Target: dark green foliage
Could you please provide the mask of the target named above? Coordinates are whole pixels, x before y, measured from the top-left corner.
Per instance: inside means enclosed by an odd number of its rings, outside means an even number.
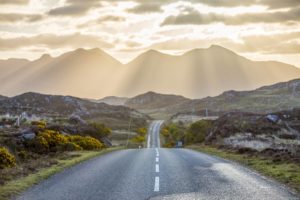
[[[208,134],[211,127],[212,127],[212,122],[210,121],[203,120],[196,122],[190,125],[187,130],[185,134],[185,143],[188,144],[196,143],[200,143],[204,142],[205,139]]]
[[[161,133],[164,138],[165,144],[164,142],[163,146],[169,148],[174,147],[177,142],[178,141],[182,141],[184,140],[185,128],[183,124],[179,123],[177,124],[173,123],[164,127],[161,131]]]

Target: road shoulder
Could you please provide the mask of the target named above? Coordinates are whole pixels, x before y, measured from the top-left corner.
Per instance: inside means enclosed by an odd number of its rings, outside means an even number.
[[[247,167],[265,176],[275,180],[289,187],[293,193],[300,195],[300,165],[293,163],[289,163],[277,162],[271,159],[263,157],[249,155],[245,154],[241,154],[234,152],[219,149],[214,147],[202,145],[194,145],[186,147],[187,148],[219,157],[228,160],[234,161]]]

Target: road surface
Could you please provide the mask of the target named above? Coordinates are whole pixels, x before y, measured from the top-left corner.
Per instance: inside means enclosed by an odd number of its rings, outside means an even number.
[[[107,154],[82,163],[53,176],[25,192],[16,199],[23,200],[120,200],[180,200],[215,200],[219,199],[226,200],[246,200],[250,199],[269,200],[295,200],[300,198],[291,193],[281,185],[265,178],[245,168],[231,162],[187,149],[169,149],[159,148],[159,128],[163,121],[155,121],[150,125],[147,149],[135,149],[118,151]]]

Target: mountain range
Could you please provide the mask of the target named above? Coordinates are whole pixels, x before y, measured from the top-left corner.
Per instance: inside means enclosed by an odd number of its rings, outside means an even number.
[[[44,55],[39,59],[32,61],[21,59],[0,60],[0,94],[8,96],[12,96],[30,91],[49,94],[56,94],[76,96],[86,98],[97,98],[112,95],[130,97],[150,91],[162,93],[169,93],[178,94],[192,98],[202,98],[208,96],[214,96],[228,90],[251,90],[259,87],[293,79],[300,77],[300,69],[294,66],[278,62],[268,61],[252,61],[220,46],[213,45],[206,49],[195,49],[187,52],[181,55],[169,55],[154,50],[150,50],[140,55],[127,64],[123,64],[105,52],[99,49],[89,49],[91,50],[79,49],[63,54],[57,57],[52,57],[49,55]]]
[[[202,111],[208,110],[211,113],[220,114],[230,111],[237,111],[261,113],[266,113],[275,112],[283,110],[291,110],[295,108],[300,108],[300,79],[295,79],[287,82],[282,82],[249,91],[238,91],[230,90],[222,93],[221,95],[199,99],[190,99],[179,95],[163,94],[153,92],[149,92],[138,95],[132,98],[116,97],[108,97],[98,100],[85,99],[69,96],[53,95],[49,95],[30,92],[11,97],[0,96],[0,114],[4,114],[9,113],[15,115],[19,115],[24,111],[30,114],[47,117],[68,117],[72,115],[77,115],[85,119],[101,121],[106,123],[123,124],[126,128],[128,125],[128,121],[131,117],[136,124],[142,124],[150,118],[146,115],[156,118],[167,118],[179,113],[193,114],[206,113]]]
[[[124,105],[141,111],[148,114],[153,117],[161,116],[168,117],[179,113],[194,114],[203,113],[207,110],[211,113],[222,113],[230,111],[238,111],[260,113],[267,113],[285,110],[291,110],[295,108],[300,108],[300,79],[295,79],[287,82],[283,82],[261,87],[257,89],[249,91],[237,91],[231,90],[224,92],[220,95],[212,97],[208,97],[200,99],[192,99],[182,98],[181,100],[175,95],[168,95],[150,92],[131,98],[135,101],[127,100]],[[155,99],[158,101],[148,101],[151,99]],[[149,106],[149,102],[153,102]]]

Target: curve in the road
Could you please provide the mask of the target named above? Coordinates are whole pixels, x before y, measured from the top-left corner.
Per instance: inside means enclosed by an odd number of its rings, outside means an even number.
[[[147,148],[160,148],[160,129],[161,125],[165,122],[162,120],[156,120],[152,122],[149,127],[147,142]]]

